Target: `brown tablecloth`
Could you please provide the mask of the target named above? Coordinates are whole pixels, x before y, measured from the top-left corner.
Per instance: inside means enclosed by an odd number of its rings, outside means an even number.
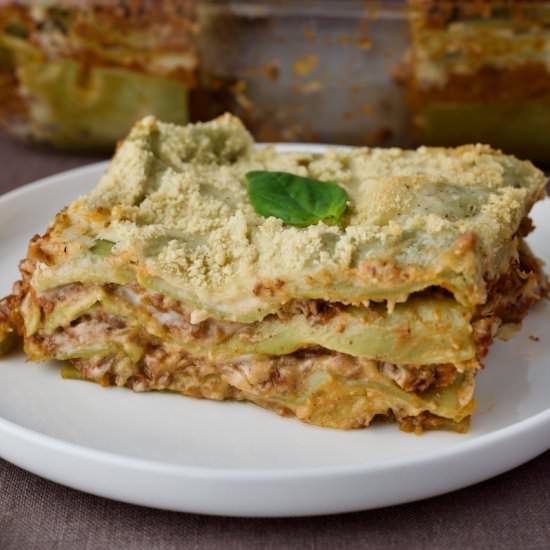
[[[550,451],[523,466],[494,479],[447,495],[408,505],[360,513],[314,518],[282,519],[231,519],[164,512],[115,502],[81,493],[41,479],[0,459],[0,550],[193,549],[199,550],[218,549],[228,550],[249,548],[266,550],[287,548],[336,550],[341,549],[443,549],[447,550],[492,549],[550,549]],[[44,176],[82,164],[95,161],[97,157],[74,156],[27,148],[0,137],[0,193]]]

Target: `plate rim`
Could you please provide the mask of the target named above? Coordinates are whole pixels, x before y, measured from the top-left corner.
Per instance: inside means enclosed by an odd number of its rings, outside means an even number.
[[[379,473],[387,473],[392,470],[398,470],[404,467],[413,467],[432,462],[444,461],[452,456],[455,460],[460,454],[467,454],[474,450],[481,451],[517,435],[543,426],[550,422],[550,408],[528,418],[486,434],[465,441],[458,446],[430,452],[429,456],[421,456],[410,459],[394,459],[378,465],[368,465],[354,464],[342,466],[323,466],[284,468],[277,469],[248,467],[244,469],[203,466],[178,465],[151,459],[136,458],[66,441],[31,429],[6,419],[0,416],[0,433],[6,431],[15,436],[19,435],[31,443],[47,447],[52,450],[65,451],[73,456],[82,455],[106,463],[112,462],[120,466],[126,466],[137,470],[168,473],[181,476],[204,477],[211,479],[238,481],[254,481],[308,479],[314,479],[327,476],[334,477]],[[413,434],[403,433],[403,437],[420,437]],[[456,434],[457,437],[468,437],[468,434]],[[550,441],[545,449],[550,449]]]

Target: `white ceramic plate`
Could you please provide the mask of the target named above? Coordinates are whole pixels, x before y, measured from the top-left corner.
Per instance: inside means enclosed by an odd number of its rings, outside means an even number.
[[[71,487],[118,500],[172,510],[238,516],[291,516],[345,512],[396,504],[436,495],[487,479],[527,461],[550,447],[550,308],[547,304],[534,308],[519,335],[510,343],[497,343],[491,351],[486,370],[478,376],[478,408],[469,435],[433,432],[420,437],[400,432],[395,425],[379,424],[366,430],[345,432],[308,426],[248,404],[208,402],[164,393],[136,394],[126,389],[106,388],[89,383],[61,379],[57,364],[26,364],[21,353],[1,359],[0,456],[32,472]],[[57,210],[93,186],[106,165],[97,164],[54,176],[0,197],[0,294],[5,294],[17,276],[17,261],[24,256],[28,237],[42,231]],[[533,210],[537,229],[530,241],[536,253],[550,263],[550,200]]]

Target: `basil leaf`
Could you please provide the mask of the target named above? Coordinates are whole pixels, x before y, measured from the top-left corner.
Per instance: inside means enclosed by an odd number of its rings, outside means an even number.
[[[276,217],[291,225],[306,226],[322,221],[328,224],[335,224],[339,222],[347,207],[348,196],[344,190],[334,182],[325,182],[284,172],[260,171],[251,171],[246,174],[249,197],[255,210],[259,215]]]

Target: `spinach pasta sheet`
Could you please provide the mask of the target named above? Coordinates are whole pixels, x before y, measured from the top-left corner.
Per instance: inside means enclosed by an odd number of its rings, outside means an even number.
[[[533,204],[544,196],[546,177],[531,164],[480,145],[448,149],[327,149],[325,153],[280,152],[272,147],[257,147],[238,119],[226,114],[210,122],[184,126],[163,123],[150,116],[137,123],[120,147],[95,189],[59,212],[43,235],[32,238],[12,294],[0,302],[0,339],[4,350],[21,336],[29,360],[62,359],[64,376],[129,387],[137,391],[168,390],[202,398],[246,400],[317,425],[338,428],[365,428],[377,415],[395,419],[405,431],[440,428],[465,431],[474,406],[474,379],[495,336],[507,336],[520,324],[529,307],[547,295],[548,284],[540,265],[523,240],[532,227],[527,214]],[[315,203],[331,210],[321,187],[339,200],[337,218],[292,225],[282,220],[284,210]],[[278,189],[271,207],[282,215],[258,214],[249,181],[261,174],[263,198],[269,195],[269,174],[277,174],[293,204]]]

